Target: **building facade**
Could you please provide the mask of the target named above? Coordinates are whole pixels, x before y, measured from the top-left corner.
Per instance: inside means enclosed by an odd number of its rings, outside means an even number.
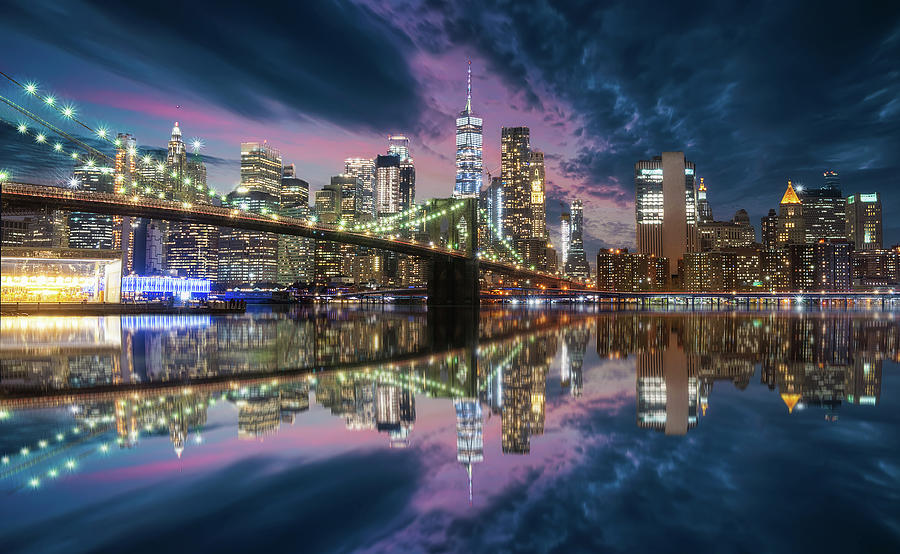
[[[453,197],[477,197],[481,190],[482,184],[483,162],[483,150],[482,146],[483,134],[483,120],[473,112],[471,104],[471,62],[469,60],[467,78],[467,94],[465,107],[456,118],[456,176]]]
[[[866,194],[855,194],[846,198],[846,221],[847,239],[852,242],[857,251],[870,250],[881,250],[883,246],[882,223],[882,207],[879,193],[870,193]]]

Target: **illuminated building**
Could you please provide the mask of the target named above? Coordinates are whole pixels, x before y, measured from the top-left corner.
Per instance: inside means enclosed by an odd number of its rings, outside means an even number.
[[[458,398],[453,400],[456,414],[457,444],[457,461],[465,467],[468,478],[468,487],[469,503],[473,501],[473,464],[483,462],[483,422],[481,405],[477,398]]]
[[[402,162],[410,158],[409,140],[406,136],[400,135],[393,135],[388,138],[389,142],[388,155],[393,155],[398,157]]]
[[[658,291],[665,290],[668,280],[668,261],[648,254],[629,253],[627,249],[599,250],[597,257],[597,289],[603,291],[633,292],[646,291]]]
[[[544,240],[547,238],[546,227],[545,182],[545,175],[544,156],[543,152],[532,150],[530,153],[528,162],[530,203],[531,208],[530,221],[531,238]]]
[[[279,395],[281,419],[281,423],[293,424],[297,415],[309,410],[309,385],[306,381],[284,385],[279,388]]]
[[[695,192],[695,164],[685,160],[683,152],[663,152],[661,156],[656,156],[649,160],[638,161],[634,167],[634,175],[636,191],[635,202],[637,245],[640,254],[651,254],[668,260],[670,277],[677,274],[679,262],[687,252],[695,252],[698,248],[696,225],[697,218]]]
[[[498,235],[503,237],[503,210],[504,206],[503,197],[503,187],[501,177],[489,177],[489,185],[481,193],[481,198],[480,202],[487,215],[485,222],[488,227],[483,234],[489,244],[496,244],[499,240]]]
[[[218,265],[218,281],[232,286],[247,283],[272,283],[277,281],[278,257],[278,239],[276,234],[222,227],[219,238],[219,254],[221,261]],[[242,210],[263,214],[278,213],[278,198],[260,190],[252,191],[242,185],[227,195],[227,203]]]
[[[282,235],[278,235],[278,282],[285,285],[300,281],[305,282],[310,279],[312,270],[311,263],[311,255],[314,245],[312,240],[301,237]],[[309,215],[309,183],[296,177],[294,164],[286,164],[281,182],[280,212],[282,216],[298,219],[306,219]]]
[[[870,355],[859,355],[847,369],[843,386],[845,398],[850,404],[874,406],[879,403],[882,377],[882,360]]]
[[[471,61],[469,61],[467,76],[467,94],[465,107],[456,118],[456,178],[453,195],[455,197],[477,197],[481,190],[482,184],[483,160],[483,120],[473,113],[471,103]]]
[[[697,217],[698,223],[709,223],[713,221],[713,217],[712,210],[707,198],[707,189],[704,180],[701,176],[699,186],[697,192]]]
[[[338,221],[350,222],[355,220],[359,214],[361,184],[356,176],[347,174],[344,174],[331,177],[330,182],[330,188],[335,192],[335,210]]]
[[[736,276],[737,262],[735,252],[709,251],[704,252],[684,253],[684,290],[691,292],[721,292],[735,290],[737,281]]]
[[[571,225],[570,238],[564,272],[568,275],[583,279],[590,279],[590,268],[587,262],[583,240],[583,204],[581,200],[574,200],[571,205],[570,209]]]
[[[122,277],[121,292],[124,297],[132,298],[167,297],[171,296],[183,298],[206,296],[210,291],[210,279],[180,278],[168,276],[148,276],[128,275]]]
[[[401,159],[399,170],[399,211],[405,211],[409,210],[415,202],[415,184],[416,176],[414,163],[412,158],[407,157],[406,159]]]
[[[847,239],[853,243],[856,251],[871,250],[881,250],[883,246],[882,223],[882,207],[879,193],[871,193],[867,194],[857,194],[847,197],[846,204],[846,221]]]
[[[755,242],[755,230],[749,222],[746,210],[739,210],[731,221],[711,221],[698,223],[697,228],[700,250],[721,250],[727,248],[738,248],[752,246]]]
[[[854,285],[869,286],[888,286],[900,284],[900,249],[896,248],[892,250],[864,250],[851,252],[851,275]]]
[[[376,174],[376,208],[378,216],[393,214],[400,211],[400,158],[395,155],[378,155],[375,160]]]
[[[32,248],[4,248],[0,269],[0,299],[3,303],[14,302],[99,302],[117,303],[121,300],[121,260],[119,251],[105,250],[92,250],[88,252],[72,249],[37,250]]]
[[[777,248],[778,218],[777,213],[774,209],[770,209],[767,215],[761,218],[761,236],[763,249],[770,250]]]
[[[571,214],[568,212],[562,212],[560,220],[560,253],[561,259],[564,265],[568,258],[568,252],[571,239]]]
[[[17,247],[24,246],[26,238],[29,234],[29,220],[23,217],[14,219],[8,218],[2,218],[2,247]]]
[[[375,191],[376,169],[374,160],[366,158],[349,158],[345,160],[344,174],[353,175],[359,179],[360,185],[360,193],[359,212],[369,217],[375,217],[376,213],[376,198]]]
[[[792,244],[803,244],[806,242],[805,221],[803,215],[803,207],[801,201],[795,192],[792,182],[788,180],[788,185],[786,190],[780,203],[779,213],[777,224],[776,247],[780,248]]]
[[[768,249],[760,252],[760,279],[765,290],[777,292],[781,292],[791,290],[792,284],[792,267],[791,262],[792,258],[790,252],[784,249]]]
[[[241,185],[251,192],[257,191],[267,193],[278,201],[281,190],[281,182],[283,170],[280,152],[269,145],[265,141],[261,143],[257,142],[241,143]]]
[[[841,192],[839,177],[835,171],[828,171],[824,174],[826,183],[823,187],[815,189],[809,188],[803,188],[798,194],[802,204],[805,232],[805,239],[807,243],[816,243],[819,239],[834,240],[845,239],[847,234],[846,229],[846,201]]]
[[[113,216],[80,212],[71,212],[68,217],[68,247],[79,249],[104,249],[108,250],[113,248]],[[112,193],[114,189],[114,169],[109,167],[99,167],[92,164],[86,164],[75,169],[73,173],[72,184],[77,184],[77,188],[84,191],[107,193]]]
[[[133,184],[137,182],[136,163],[136,141],[132,135],[124,133],[117,133],[114,171],[114,180],[116,188],[130,190]],[[135,229],[138,225],[138,221],[134,218],[127,216],[114,216],[113,248],[122,251],[123,273],[128,274],[133,272],[135,251],[134,246],[135,236]]]
[[[518,247],[518,241],[531,238],[531,200],[528,164],[530,156],[530,130],[526,127],[503,127],[501,131],[501,162],[502,198],[502,235]]]

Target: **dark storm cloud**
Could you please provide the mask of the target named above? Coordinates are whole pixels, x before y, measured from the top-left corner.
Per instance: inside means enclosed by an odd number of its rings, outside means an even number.
[[[633,163],[666,150],[684,150],[708,181],[712,203],[724,214],[745,206],[756,218],[777,203],[789,176],[819,186],[823,169],[834,168],[841,173],[845,192],[880,191],[887,206],[899,203],[900,139],[900,7],[897,3],[787,2],[609,2],[433,2],[403,10],[429,22],[427,43],[431,48],[474,47],[487,59],[490,70],[503,78],[509,87],[533,99],[531,107],[541,109],[540,89],[570,104],[581,123],[573,133],[583,141],[577,155],[559,164],[564,175],[599,190],[585,194],[619,202],[633,200]],[[898,224],[886,219],[886,237],[900,240]],[[413,24],[406,28],[419,44],[421,27]],[[432,36],[440,28],[444,39]]]
[[[302,2],[254,6],[245,2],[181,2],[168,6],[144,2],[108,2],[87,0],[64,2],[44,1],[15,1],[3,7],[4,26],[94,62],[130,79],[173,91],[188,91],[248,117],[271,121],[286,115],[314,117],[353,127],[376,129],[398,126],[414,127],[422,108],[415,81],[403,57],[410,45],[404,34],[393,31],[391,25],[366,8],[343,2]]]

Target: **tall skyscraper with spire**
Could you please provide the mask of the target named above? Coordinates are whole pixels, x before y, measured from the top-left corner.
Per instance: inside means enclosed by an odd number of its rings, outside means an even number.
[[[707,198],[707,189],[703,178],[701,176],[699,187],[697,192],[698,210],[698,223],[709,223],[713,221],[713,217],[712,210]]]
[[[453,197],[477,197],[482,186],[483,156],[482,142],[483,138],[483,120],[473,113],[471,103],[471,60],[468,64],[467,87],[467,96],[464,110],[460,112],[456,120],[456,145],[457,149],[456,160],[456,178]]]

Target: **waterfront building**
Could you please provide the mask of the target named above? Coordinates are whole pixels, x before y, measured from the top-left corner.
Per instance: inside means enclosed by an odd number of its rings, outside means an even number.
[[[581,200],[574,200],[570,207],[570,218],[571,223],[570,238],[565,265],[564,272],[568,275],[582,279],[589,279],[591,275],[584,248],[583,237],[583,204]]]
[[[229,286],[252,283],[270,283],[277,282],[278,256],[278,239],[276,234],[222,227],[219,239],[219,254],[221,261],[218,265],[218,281]],[[279,212],[279,203],[277,197],[258,188],[254,191],[242,185],[226,196],[227,204],[241,210],[266,215]]]
[[[776,292],[782,292],[791,290],[792,286],[792,258],[789,251],[785,249],[765,249],[760,252],[760,279],[765,290]]]
[[[776,247],[781,248],[788,245],[797,244],[804,244],[806,241],[805,222],[803,215],[803,207],[800,199],[797,195],[791,181],[788,181],[787,188],[780,203],[777,225]]]
[[[851,277],[853,285],[867,287],[900,285],[900,246],[891,250],[864,250],[851,252]]]
[[[344,166],[344,174],[356,176],[360,184],[359,213],[370,218],[374,218],[376,214],[376,168],[374,160],[367,158],[356,157],[358,158],[346,158]]]
[[[492,177],[489,174],[489,185],[481,193],[481,204],[487,215],[486,220],[486,224],[488,228],[485,236],[489,244],[496,244],[503,235],[503,207],[504,209],[502,179],[496,176]]]
[[[841,192],[838,174],[832,170],[824,173],[826,184],[820,188],[803,188],[798,194],[802,204],[806,242],[815,244],[819,239],[834,240],[846,239],[846,201]]]
[[[668,260],[649,254],[628,253],[628,249],[610,249],[599,251],[597,257],[597,289],[601,291],[616,292],[636,292],[665,290],[668,280]]]
[[[735,252],[711,251],[686,253],[684,257],[684,290],[690,292],[723,292],[736,290],[737,277],[736,279],[737,261]]]
[[[278,283],[287,285],[296,282],[307,282],[311,275],[313,241],[307,238],[285,235],[278,235]],[[309,216],[309,183],[297,177],[294,164],[285,164],[281,184],[280,214],[285,217],[306,220]]]
[[[777,213],[774,209],[770,209],[767,215],[761,218],[761,238],[763,249],[768,250],[774,249],[777,247],[778,225],[778,217]]]
[[[482,144],[483,136],[483,120],[473,112],[471,102],[471,61],[469,61],[467,76],[467,94],[465,107],[458,115],[456,119],[456,178],[453,195],[455,197],[477,197],[482,188],[483,156]]]
[[[27,302],[103,302],[116,303],[120,301],[122,272],[120,252],[106,249],[93,249],[89,254],[80,249],[58,248],[38,249],[31,247],[10,248],[3,248],[3,256],[0,262],[0,300],[4,303]]]
[[[684,152],[663,152],[661,156],[656,156],[649,160],[640,160],[634,165],[636,194],[635,206],[638,253],[651,254],[659,258],[667,258],[669,265],[669,275],[677,275],[679,262],[687,252],[695,252],[698,247],[696,224],[697,218],[695,187],[695,163],[685,160]]]
[[[848,196],[846,200],[846,221],[847,239],[853,243],[857,251],[868,250],[879,250],[883,248],[882,222],[882,207],[879,193],[865,193]]]

